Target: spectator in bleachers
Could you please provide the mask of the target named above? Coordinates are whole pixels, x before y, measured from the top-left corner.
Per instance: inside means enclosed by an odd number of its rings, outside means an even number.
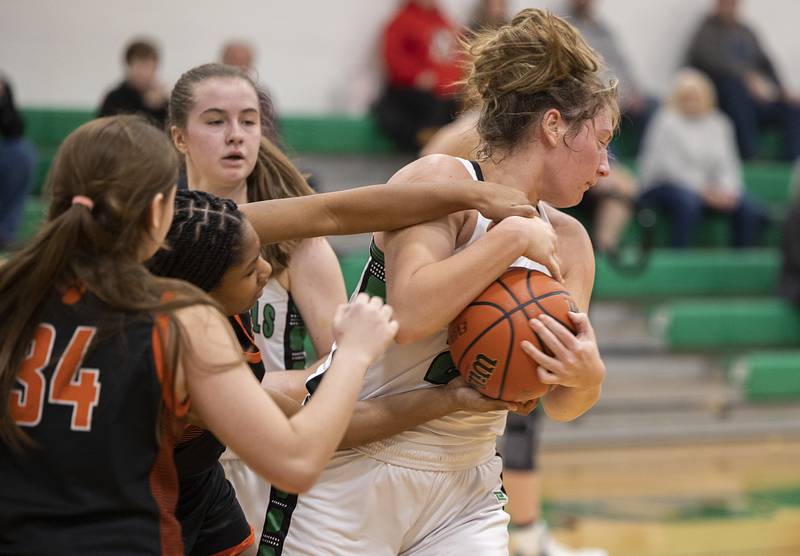
[[[733,245],[739,248],[756,245],[767,220],[766,210],[744,190],[741,165],[736,149],[733,127],[729,119],[717,109],[713,85],[708,77],[695,69],[683,69],[677,74],[668,102],[655,115],[645,135],[639,159],[640,178],[644,188],[641,205],[665,212],[669,216],[670,230],[670,247],[683,248],[690,246],[706,212],[714,212],[726,215],[731,219]]]
[[[224,43],[221,54],[221,63],[237,67],[253,78],[255,54],[253,47],[246,41],[239,39],[234,39]]]
[[[764,126],[781,127],[783,143],[782,157],[791,161],[800,156],[800,100],[786,89],[753,29],[740,20],[737,12],[738,0],[716,0],[716,10],[705,18],[696,32],[690,44],[687,60],[689,64],[708,74],[714,83],[719,99],[720,108],[733,119],[740,156],[745,160],[754,158],[760,153],[760,132]]]
[[[373,109],[379,126],[400,148],[417,151],[437,129],[453,120],[457,107],[458,82],[462,76],[458,35],[458,29],[438,7],[436,0],[406,0],[386,28],[383,37],[383,53],[386,75],[385,88]]]
[[[24,123],[14,103],[13,91],[7,79],[0,78],[0,251],[12,246],[16,240],[21,223],[26,200],[32,187],[35,175],[36,154],[34,146],[24,138]]]
[[[637,82],[628,59],[621,49],[612,29],[594,13],[595,0],[569,0],[566,14],[568,22],[580,32],[588,44],[602,55],[609,72],[619,81],[621,117],[620,124],[622,137],[630,140],[624,146],[624,150],[633,154],[637,154],[644,131],[658,104],[656,99],[648,94]],[[624,145],[615,145],[618,149]]]
[[[159,60],[159,53],[154,44],[145,40],[135,40],[126,47],[124,55],[125,67],[125,78],[120,84],[106,95],[98,111],[99,117],[121,114],[139,114],[148,118],[159,127],[163,128],[167,115],[167,108],[168,92],[165,86],[158,81],[156,76]]]
[[[508,4],[507,0],[478,0],[468,26],[469,30],[475,32],[487,28],[496,28],[509,22]]]
[[[280,146],[281,142],[277,122],[277,116],[272,97],[267,87],[259,81],[255,65],[255,50],[250,43],[242,39],[234,39],[225,43],[222,48],[220,58],[221,63],[239,68],[257,84],[257,92],[259,99],[262,134],[274,144]]]
[[[800,306],[800,158],[795,163],[791,184],[792,202],[783,224],[781,238],[781,248],[782,262],[779,283],[779,294],[793,304]]]

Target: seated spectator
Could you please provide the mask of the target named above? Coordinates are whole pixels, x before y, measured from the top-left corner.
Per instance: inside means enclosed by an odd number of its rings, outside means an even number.
[[[487,28],[497,28],[509,22],[508,4],[508,0],[478,0],[468,26],[469,30],[475,32]]]
[[[612,29],[594,13],[595,0],[569,0],[567,11],[567,19],[582,35],[588,44],[602,55],[606,63],[609,73],[619,81],[621,117],[620,126],[622,131],[621,136],[629,140],[630,144],[625,144],[623,150],[632,154],[637,154],[644,131],[658,104],[656,99],[646,93],[637,83],[629,62],[620,47]],[[624,146],[617,144],[617,149]]]
[[[713,86],[707,76],[694,69],[683,69],[677,75],[668,104],[656,113],[645,135],[639,159],[639,172],[644,191],[640,201],[643,206],[666,212],[670,219],[670,247],[683,248],[690,246],[706,212],[710,211],[727,215],[732,221],[732,244],[737,247],[752,246],[756,244],[767,220],[765,209],[745,192],[742,180],[741,164],[736,151],[733,128],[728,118],[717,110]]]
[[[462,78],[462,71],[459,65],[460,54],[457,27],[451,23],[438,7],[436,0],[407,0],[385,29],[383,40],[383,52],[387,81],[385,89],[375,105],[374,110],[378,125],[400,148],[416,151],[426,143],[435,130],[453,120],[457,106],[456,94],[459,90],[455,84]]]
[[[136,40],[127,46],[124,57],[126,66],[125,79],[115,88],[106,95],[98,111],[99,117],[121,114],[139,114],[148,118],[159,127],[163,127],[166,120],[167,112],[168,91],[156,78],[159,56],[157,49],[152,43],[142,40]]]
[[[234,39],[224,43],[220,58],[222,64],[236,66],[251,77],[253,77],[255,56],[253,47],[246,41],[239,39]]]
[[[800,155],[800,101],[784,87],[771,61],[762,47],[754,31],[747,25],[739,20],[737,12],[738,0],[717,0],[716,11],[707,16],[696,32],[690,44],[687,59],[688,64],[697,68],[709,75],[716,89],[720,107],[733,121],[740,155],[743,159],[748,160],[758,156],[760,147],[760,132],[764,126],[775,126],[781,128],[783,143],[782,156],[787,160],[793,160]]]
[[[15,243],[22,220],[25,204],[34,181],[36,160],[35,150],[32,144],[24,138],[24,123],[15,106],[13,92],[8,81],[0,77],[0,251],[12,247]]]
[[[281,145],[275,107],[270,93],[266,86],[259,82],[255,65],[255,51],[251,44],[241,39],[233,39],[223,45],[220,58],[222,64],[234,66],[240,69],[258,84],[257,91],[259,98],[262,134],[277,146]]]
[[[800,306],[800,158],[794,166],[791,189],[793,194],[791,207],[787,213],[782,229],[781,240],[781,246],[782,262],[779,283],[779,294],[793,304]]]

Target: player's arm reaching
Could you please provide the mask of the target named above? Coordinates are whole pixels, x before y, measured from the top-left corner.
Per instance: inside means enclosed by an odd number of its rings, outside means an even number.
[[[482,395],[467,384],[462,378],[458,377],[443,387],[426,388],[378,398],[357,402],[351,421],[339,447],[341,449],[354,447],[390,437],[429,421],[440,418],[457,411],[485,412],[503,410],[519,411],[522,404],[491,399]]]
[[[205,306],[195,306],[178,311],[177,316],[186,333],[187,352],[183,353],[175,381],[175,392],[179,400],[188,396],[191,401],[191,412],[224,443],[259,474],[283,490],[301,492],[310,488],[324,468],[340,441],[349,422],[366,369],[383,351],[396,333],[397,323],[391,319],[391,309],[376,298],[361,295],[352,303],[340,306],[334,321],[334,335],[339,346],[336,359],[327,372],[335,376],[320,385],[315,395],[303,410],[288,419],[258,383],[249,367],[242,361],[231,362],[230,355],[238,350],[238,345],[226,321],[219,313]]]
[[[518,257],[523,256],[542,262],[558,276],[558,264],[555,258],[555,234],[551,226],[540,218],[509,217],[496,225],[480,239],[455,255],[453,250],[467,214],[458,213],[383,235],[387,273],[393,277],[387,284],[387,301],[393,305],[400,327],[396,342],[407,343],[426,337],[445,326],[495,279],[503,273]],[[438,156],[422,159],[405,168],[391,180],[410,181],[423,174],[428,179],[450,180],[465,173],[463,165],[455,158]]]
[[[467,180],[462,178],[458,180],[418,180],[414,183],[397,183],[360,187],[344,191],[249,203],[240,207],[252,224],[264,244],[293,239],[331,235],[343,235],[396,229],[437,218],[460,210],[478,209],[488,218],[499,220],[509,216],[534,216],[535,210],[519,190],[497,184]]]
[[[582,312],[569,314],[578,333],[574,334],[556,320],[544,314],[531,321],[532,328],[555,356],[549,356],[525,340],[521,347],[539,366],[537,371],[542,382],[554,386],[543,398],[543,407],[550,418],[560,421],[568,421],[576,418],[592,407],[599,398],[606,370],[600,355],[594,332],[587,314],[594,280],[594,258],[589,237],[582,225],[573,218],[554,210],[547,211],[558,234],[558,250],[564,273],[564,284]]]

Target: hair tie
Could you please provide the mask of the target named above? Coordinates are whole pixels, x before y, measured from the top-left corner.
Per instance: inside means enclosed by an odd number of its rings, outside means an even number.
[[[81,195],[77,195],[72,198],[72,205],[79,204],[87,207],[90,211],[94,208],[94,203],[89,197]]]

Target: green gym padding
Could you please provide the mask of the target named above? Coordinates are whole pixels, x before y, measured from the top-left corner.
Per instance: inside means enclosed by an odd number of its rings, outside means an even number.
[[[685,300],[669,302],[657,308],[651,316],[654,331],[667,347],[680,350],[748,349],[758,347],[800,347],[800,311],[779,299],[770,298],[762,300],[737,299],[708,301],[704,300]]]
[[[391,142],[380,132],[372,118],[367,117],[333,116],[288,116],[280,118],[279,124],[282,140],[289,151],[307,153],[326,153],[330,154],[341,153],[378,154],[392,153],[394,149]]]
[[[594,298],[634,299],[651,299],[656,297],[715,295],[739,295],[768,294],[775,291],[779,264],[779,253],[772,249],[734,250],[729,249],[711,250],[690,250],[680,251],[660,249],[653,251],[641,272],[637,272],[630,261],[614,264],[606,257],[600,257],[597,262]]]
[[[748,401],[761,402],[795,400],[800,399],[800,350],[789,352],[759,352],[751,353],[734,361],[729,370],[729,376],[732,382],[740,387]]]
[[[41,226],[45,219],[48,208],[48,204],[43,198],[36,196],[30,196],[25,206],[23,220],[19,235],[20,240],[26,240],[34,236]]]

